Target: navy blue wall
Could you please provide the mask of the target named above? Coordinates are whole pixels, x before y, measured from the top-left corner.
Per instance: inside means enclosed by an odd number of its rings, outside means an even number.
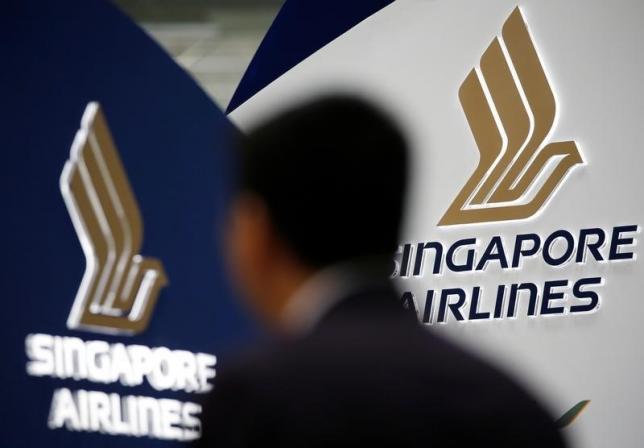
[[[227,113],[232,111],[270,83],[315,52],[368,17],[393,2],[393,0],[326,0],[322,1],[302,0],[289,0],[283,5],[246,71],[227,108]]]
[[[223,114],[184,71],[141,30],[111,4],[100,0],[59,1],[32,1],[5,2],[0,27],[0,120],[2,161],[1,278],[1,336],[0,347],[3,400],[0,410],[0,446],[145,446],[172,445],[168,442],[47,429],[47,419],[53,390],[58,387],[83,388],[128,394],[159,396],[146,385],[134,388],[104,387],[92,383],[31,377],[26,374],[25,338],[30,332],[77,336],[86,339],[99,339],[214,353],[220,357],[255,333],[236,303],[225,276],[216,229],[225,212],[233,163],[227,140],[235,130]],[[148,330],[136,337],[111,337],[66,329],[66,322],[86,263],[59,189],[59,178],[84,109],[89,100],[101,102],[142,212],[145,238],[142,254],[162,260],[170,282],[160,296]],[[169,392],[164,397],[195,400],[185,394]]]

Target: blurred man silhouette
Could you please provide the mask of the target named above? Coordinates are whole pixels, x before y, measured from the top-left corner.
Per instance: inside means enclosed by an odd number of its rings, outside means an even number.
[[[549,416],[526,392],[500,372],[420,327],[414,313],[403,308],[388,278],[399,235],[408,171],[408,148],[400,131],[383,113],[357,99],[333,95],[288,110],[247,135],[241,143],[240,187],[233,206],[229,240],[233,271],[251,307],[268,326],[283,336],[278,344],[218,370],[214,391],[204,409],[201,447],[309,447],[352,446],[429,447],[433,446],[560,447],[564,443]]]

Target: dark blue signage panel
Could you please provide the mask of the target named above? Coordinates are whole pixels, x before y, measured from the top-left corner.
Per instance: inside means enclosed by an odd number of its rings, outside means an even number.
[[[199,436],[200,400],[211,387],[218,359],[255,332],[238,306],[226,277],[220,232],[234,168],[228,141],[236,130],[193,80],[153,41],[110,3],[94,0],[64,2],[22,1],[3,5],[1,36],[0,104],[2,139],[2,289],[1,340],[3,404],[0,408],[0,441],[2,446],[147,446],[179,444]]]

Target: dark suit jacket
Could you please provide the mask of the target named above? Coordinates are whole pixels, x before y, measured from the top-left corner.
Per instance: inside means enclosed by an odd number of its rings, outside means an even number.
[[[255,355],[233,367],[218,371],[213,393],[205,407],[202,420],[203,435],[197,447],[326,447],[330,446],[377,447],[552,447],[564,447],[561,436],[550,418],[532,397],[506,376],[487,364],[425,330],[418,324],[415,316],[402,309],[395,293],[388,286],[364,290],[339,302],[311,333]]]

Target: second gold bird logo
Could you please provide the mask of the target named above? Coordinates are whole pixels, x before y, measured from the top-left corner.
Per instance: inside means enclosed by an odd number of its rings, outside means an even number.
[[[496,37],[485,51],[480,61],[480,67],[472,69],[459,89],[459,99],[480,153],[479,164],[439,222],[440,226],[498,221],[517,220],[531,217],[544,207],[546,202],[574,166],[584,162],[575,141],[546,142],[555,122],[557,107],[554,95],[521,12],[517,6],[503,25],[502,36]]]

